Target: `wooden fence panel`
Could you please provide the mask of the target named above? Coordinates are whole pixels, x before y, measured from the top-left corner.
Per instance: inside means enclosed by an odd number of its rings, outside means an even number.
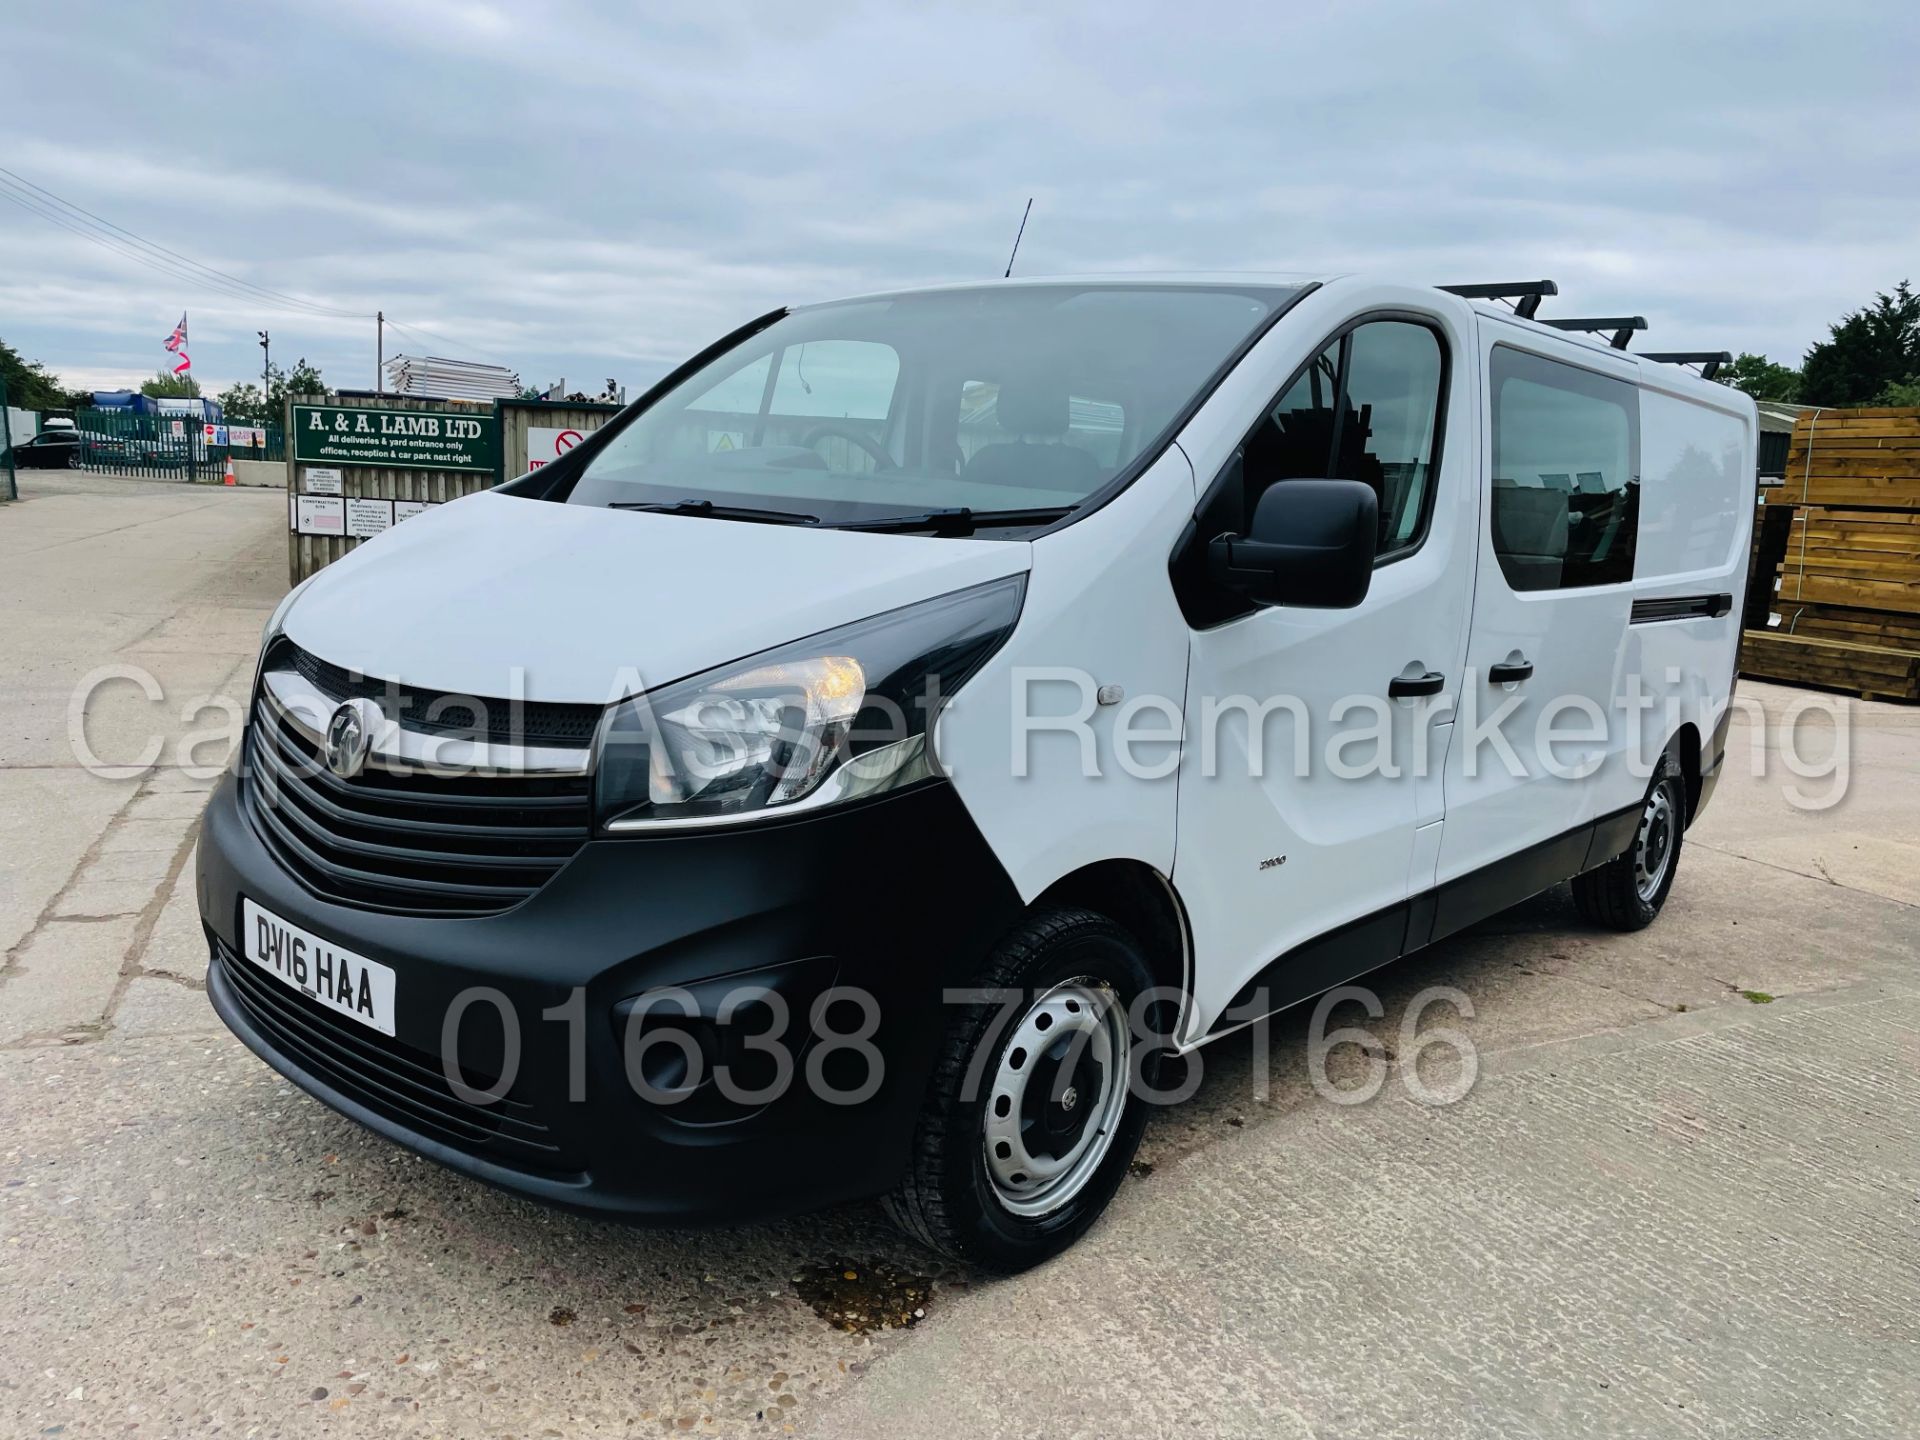
[[[414,469],[332,463],[323,467],[295,460],[296,445],[292,435],[292,405],[325,405],[336,408],[429,411],[496,423],[496,406],[471,402],[430,400],[407,396],[360,396],[344,397],[298,396],[289,401],[286,461],[289,502],[289,546],[290,582],[296,585],[365,542],[356,536],[295,534],[292,508],[298,495],[310,493],[304,474],[315,467],[337,469],[342,477],[341,494],[344,499],[369,498],[443,503],[497,485],[498,472],[456,471],[437,468]]]
[[[578,430],[584,435],[596,429],[622,408],[611,404],[534,401],[501,401],[500,405],[502,472],[504,479],[516,478],[529,470],[530,458],[530,431],[536,427],[557,430]]]

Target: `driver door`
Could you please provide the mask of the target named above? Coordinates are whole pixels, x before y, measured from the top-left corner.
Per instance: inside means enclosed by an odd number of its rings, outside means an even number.
[[[1195,985],[1186,1038],[1224,1031],[1395,958],[1403,948],[1408,894],[1430,882],[1441,822],[1441,772],[1461,672],[1473,578],[1475,430],[1465,419],[1473,414],[1471,335],[1447,309],[1406,303],[1396,290],[1394,305],[1358,314],[1316,345],[1311,358],[1273,376],[1272,398],[1211,498],[1246,514],[1265,485],[1318,476],[1366,480],[1380,497],[1381,530],[1371,592],[1353,609],[1259,608],[1196,624],[1192,636],[1174,876],[1192,919]],[[1203,505],[1202,526],[1209,535],[1235,526],[1212,521]]]

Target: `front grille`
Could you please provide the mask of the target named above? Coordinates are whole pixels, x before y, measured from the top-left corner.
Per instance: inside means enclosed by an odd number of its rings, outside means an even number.
[[[361,674],[324,660],[281,636],[267,655],[264,670],[294,670],[335,704],[354,698],[370,699],[406,728],[428,734],[455,736],[483,743],[584,749],[591,744],[604,708],[598,705],[485,698],[421,690]]]
[[[257,702],[248,742],[247,808],[262,839],[287,871],[318,895],[348,905],[400,914],[470,917],[498,913],[533,895],[588,840],[591,822],[590,780],[586,776],[450,775],[391,771],[374,760],[357,776],[344,780],[327,769],[315,746],[264,698]]]
[[[469,1103],[454,1093],[438,1057],[333,1014],[249,963],[216,938],[212,950],[235,1000],[256,1032],[277,1052],[324,1083],[408,1131],[516,1168],[555,1173],[579,1170],[578,1159],[565,1151],[536,1108],[511,1091],[489,1106]],[[467,1070],[461,1078],[474,1090],[493,1092],[499,1080]]]

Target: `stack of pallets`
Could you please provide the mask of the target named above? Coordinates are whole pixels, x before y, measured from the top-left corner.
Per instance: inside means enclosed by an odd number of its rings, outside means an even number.
[[[1790,525],[1757,526],[1756,567],[1779,621],[1762,629],[1750,613],[1740,662],[1743,675],[1848,690],[1867,698],[1920,701],[1920,409],[1813,410],[1799,419],[1792,434],[1784,484],[1768,496],[1769,506],[1790,506]]]

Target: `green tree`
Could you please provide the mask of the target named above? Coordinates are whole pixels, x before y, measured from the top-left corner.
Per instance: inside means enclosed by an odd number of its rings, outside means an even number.
[[[201,394],[200,383],[189,374],[176,375],[162,369],[140,385],[140,393],[152,398],[198,398]]]
[[[1730,365],[1723,367],[1715,378],[1720,382],[1741,390],[1756,400],[1795,401],[1799,398],[1802,377],[1798,371],[1754,353],[1741,353]]]
[[[1897,407],[1920,408],[1920,376],[1906,381],[1889,385],[1877,399],[1876,404],[1884,406]]]
[[[0,341],[0,380],[4,380],[7,404],[32,411],[67,408],[68,398],[57,379],[39,362],[28,361],[4,341]]]
[[[1920,378],[1920,298],[1903,279],[1891,292],[1879,292],[1873,305],[1849,313],[1831,327],[1831,338],[1810,348],[1801,366],[1803,402],[1827,406],[1862,406],[1878,404],[1888,389]]]
[[[255,382],[241,382],[231,386],[218,397],[224,417],[231,423],[252,424],[283,424],[287,398],[291,395],[300,396],[327,393],[327,387],[319,369],[302,357],[290,372],[275,364],[268,367],[266,392]]]
[[[270,391],[269,400],[275,405],[276,413],[283,407],[284,398],[289,395],[297,396],[326,394],[330,392],[319,370],[303,357],[296,362],[292,371],[283,376],[277,390]]]
[[[267,404],[259,385],[251,382],[240,382],[221,392],[216,399],[227,422],[248,425],[264,424],[267,417]]]

